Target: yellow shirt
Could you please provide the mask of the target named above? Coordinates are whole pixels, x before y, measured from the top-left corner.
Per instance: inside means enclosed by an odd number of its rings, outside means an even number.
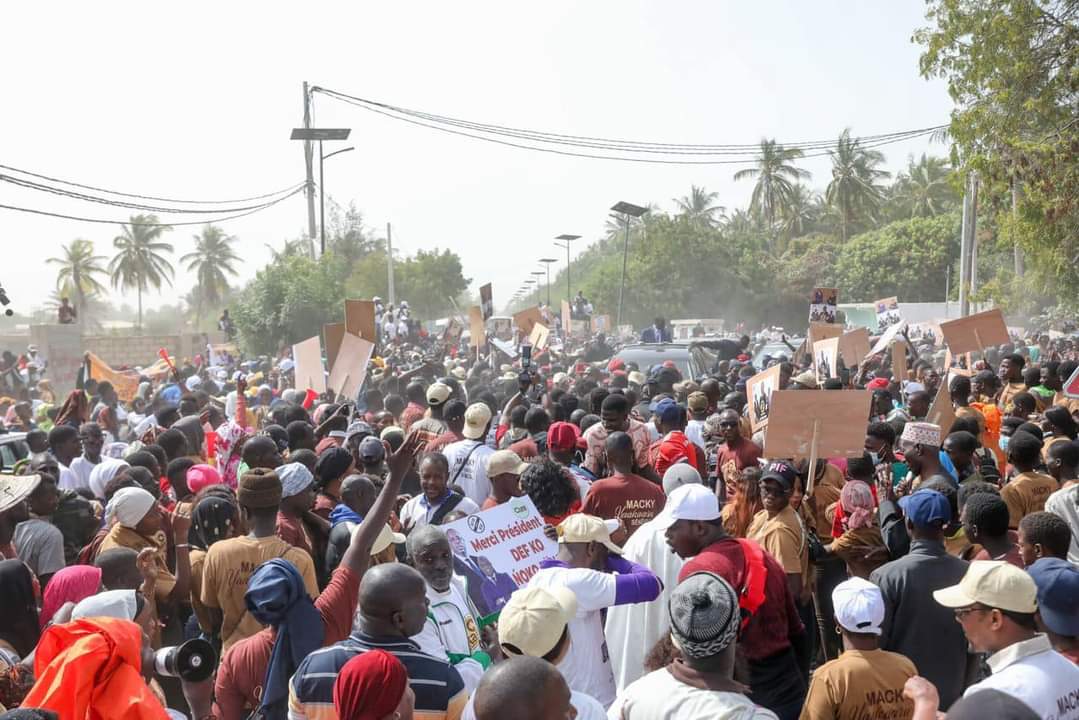
[[[1007,505],[1009,510],[1009,528],[1016,530],[1021,519],[1031,513],[1044,511],[1045,502],[1051,493],[1059,489],[1059,485],[1055,479],[1050,476],[1035,472],[1026,472],[1016,476],[1001,489],[1001,497]]]
[[[914,665],[906,656],[878,649],[869,651],[846,650],[836,659],[826,663],[815,670],[799,720],[888,720],[911,717],[914,709],[913,702],[903,696],[903,687],[908,679],[918,673]]]
[[[788,506],[773,518],[769,518],[767,510],[762,510],[756,514],[747,532],[747,537],[757,542],[775,558],[788,574],[801,574],[804,582],[808,582],[808,547],[802,525],[794,509]]]
[[[98,551],[98,555],[110,549],[118,547],[126,547],[138,552],[146,548],[152,548],[155,552],[155,564],[157,568],[157,577],[155,585],[155,596],[159,602],[166,600],[176,585],[176,578],[167,565],[165,539],[163,533],[159,533],[155,538],[146,538],[132,529],[116,523],[110,530],[102,542]]]

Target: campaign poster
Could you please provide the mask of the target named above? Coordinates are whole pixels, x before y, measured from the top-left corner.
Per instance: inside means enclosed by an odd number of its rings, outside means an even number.
[[[875,303],[878,327],[877,332],[883,333],[891,326],[901,322],[902,318],[900,314],[897,296],[878,300]]]
[[[766,370],[751,377],[747,382],[747,392],[749,397],[751,430],[755,433],[767,426],[772,393],[780,388],[780,365],[776,364]]]
[[[485,322],[490,319],[493,315],[494,310],[493,306],[492,285],[489,283],[480,287],[480,293],[482,316]]]
[[[814,367],[819,385],[823,385],[826,380],[838,377],[838,348],[839,338],[824,339],[814,343],[813,348]]]
[[[836,288],[814,288],[811,295],[809,322],[815,322],[836,323],[836,316],[838,292]]]
[[[443,526],[453,552],[455,573],[465,581],[467,592],[481,619],[498,613],[516,589],[525,585],[538,570],[541,560],[553,558],[557,553],[557,544],[543,534],[544,520],[528,496],[512,498],[507,502]]]

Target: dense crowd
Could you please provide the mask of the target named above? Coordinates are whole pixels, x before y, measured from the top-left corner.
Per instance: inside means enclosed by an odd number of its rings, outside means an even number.
[[[711,342],[710,364],[699,377],[684,377],[673,361],[642,368],[617,356],[611,338],[558,338],[516,356],[421,332],[402,306],[379,308],[380,345],[358,398],[343,399],[294,386],[292,357],[199,356],[124,390],[85,371],[62,403],[35,364],[0,402],[6,430],[24,432],[28,453],[0,485],[0,718],[435,719],[874,718],[1079,718],[1079,401],[1061,392],[1079,357],[1075,339],[1038,335],[954,359],[930,336],[897,335],[908,371],[892,368],[893,352],[879,353],[822,381],[802,347],[752,360],[763,335]],[[753,432],[746,392],[750,377],[779,364],[779,388],[814,393],[860,388],[872,396],[862,453],[816,460],[764,456],[767,428]],[[558,551],[521,585],[459,548],[449,523],[527,495]],[[947,427],[926,420],[943,383],[951,405]],[[643,333],[651,343],[670,339],[659,319]],[[501,591],[478,595],[469,576]]]

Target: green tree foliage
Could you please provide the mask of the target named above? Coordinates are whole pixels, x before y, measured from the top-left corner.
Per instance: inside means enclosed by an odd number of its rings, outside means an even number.
[[[159,290],[166,283],[170,284],[175,270],[165,256],[173,254],[173,246],[159,238],[171,227],[158,224],[157,215],[140,215],[130,217],[130,224],[122,225],[122,233],[112,240],[117,253],[110,262],[108,268],[113,286],[125,291],[136,289],[138,301],[138,327],[142,327],[143,312],[142,305],[142,293],[151,288]]]
[[[929,0],[927,17],[930,24],[916,33],[913,39],[924,47],[920,68],[924,76],[945,78],[956,105],[949,128],[954,160],[965,170],[977,170],[981,182],[980,201],[988,228],[1006,243],[1025,250],[1027,277],[1010,276],[1004,267],[994,279],[999,286],[1017,282],[1022,286],[1007,294],[1015,298],[1035,298],[1046,294],[1070,301],[1079,297],[1079,274],[1075,271],[1079,252],[1079,144],[1079,5],[1075,0]]]
[[[196,327],[200,326],[204,305],[213,306],[220,302],[228,287],[228,275],[234,276],[238,273],[234,266],[240,260],[231,247],[235,239],[224,232],[221,228],[207,224],[198,235],[193,236],[196,242],[194,251],[181,257],[188,270],[194,272],[197,278],[196,299]]]
[[[841,240],[846,241],[855,225],[875,222],[882,198],[884,188],[877,182],[888,177],[889,173],[878,168],[884,161],[884,156],[881,152],[863,147],[858,139],[851,137],[849,127],[841,133],[834,150],[828,151],[832,161],[832,179],[826,189],[826,200],[838,211]]]
[[[454,301],[468,289],[471,280],[463,276],[460,258],[450,250],[436,249],[430,251],[420,250],[413,256],[401,258],[395,253],[394,273],[396,298],[407,300],[414,315],[421,318],[437,318],[452,313]],[[346,284],[350,297],[388,297],[388,279],[387,256],[384,241],[379,240],[374,250],[356,262]]]
[[[46,263],[58,266],[56,286],[61,298],[73,293],[75,306],[80,323],[89,305],[89,299],[103,296],[107,290],[97,277],[106,275],[107,271],[101,264],[107,259],[103,256],[95,255],[93,243],[85,239],[76,239],[61,247],[62,253],[61,257],[47,259]]]

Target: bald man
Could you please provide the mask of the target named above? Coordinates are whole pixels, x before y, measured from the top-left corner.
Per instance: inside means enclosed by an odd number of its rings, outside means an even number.
[[[540,658],[527,656],[518,656],[499,663],[486,674],[477,689],[474,704],[476,720],[500,720],[510,716],[517,720],[571,720],[576,717],[576,711],[570,703],[570,690],[560,672],[551,664]]]
[[[372,649],[381,649],[396,656],[406,668],[415,697],[416,716],[459,720],[469,696],[460,675],[448,661],[426,654],[409,638],[422,630],[427,616],[426,582],[417,571],[403,564],[387,563],[369,568],[361,579],[356,627],[348,639],[329,647],[315,651],[303,661],[290,681],[289,702],[289,720],[338,720],[333,700],[334,681],[344,664],[354,656]]]

